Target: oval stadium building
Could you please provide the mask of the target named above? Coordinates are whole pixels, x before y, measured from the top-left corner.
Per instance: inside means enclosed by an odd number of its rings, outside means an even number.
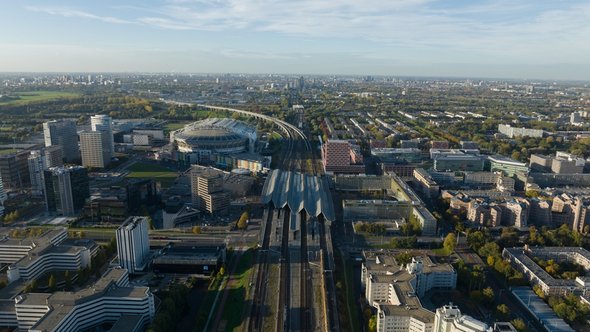
[[[170,133],[170,140],[174,145],[178,154],[177,160],[188,163],[194,163],[209,159],[212,154],[235,154],[254,150],[254,144],[257,138],[256,129],[243,122],[231,119],[225,119],[212,118],[188,124],[183,128]]]

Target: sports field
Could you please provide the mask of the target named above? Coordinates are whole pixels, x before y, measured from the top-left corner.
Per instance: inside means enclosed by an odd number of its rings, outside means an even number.
[[[0,100],[0,105],[22,105],[33,102],[37,102],[55,100],[65,98],[70,98],[77,97],[81,94],[73,92],[53,91],[31,91],[29,92],[22,92],[16,93],[10,96],[5,100]]]

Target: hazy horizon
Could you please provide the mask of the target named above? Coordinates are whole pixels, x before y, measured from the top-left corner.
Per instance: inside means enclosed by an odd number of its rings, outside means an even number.
[[[73,72],[216,73],[330,75],[367,75],[466,78],[568,80],[590,80],[590,45],[587,41],[590,31],[590,4],[582,1],[466,1],[450,2],[430,0],[356,1],[351,0],[337,1],[173,0],[79,2],[63,0],[27,0],[4,4],[0,17],[0,28],[8,32],[0,43],[0,72]]]

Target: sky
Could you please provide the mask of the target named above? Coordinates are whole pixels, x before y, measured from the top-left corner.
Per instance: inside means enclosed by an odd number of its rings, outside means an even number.
[[[111,0],[90,1],[41,0],[0,0],[0,72],[153,72],[317,74],[474,77],[535,79],[590,80],[590,1],[568,0],[331,0]]]

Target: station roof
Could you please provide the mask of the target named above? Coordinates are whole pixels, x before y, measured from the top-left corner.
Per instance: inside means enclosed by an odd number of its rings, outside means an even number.
[[[290,210],[299,212],[305,210],[308,215],[316,217],[322,215],[327,220],[332,222],[335,218],[333,204],[327,181],[325,178],[294,172],[278,170],[272,170],[269,174],[264,184],[261,196],[262,203],[267,204],[271,202],[277,207],[281,208],[288,206]]]

